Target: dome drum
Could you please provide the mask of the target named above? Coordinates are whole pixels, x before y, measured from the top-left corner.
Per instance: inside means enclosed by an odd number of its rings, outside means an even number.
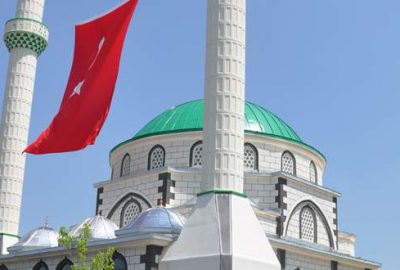
[[[152,120],[131,139],[116,146],[110,153],[110,163],[113,169],[113,178],[120,178],[122,162],[125,156],[130,154],[131,160],[130,169],[133,174],[139,173],[162,167],[171,167],[185,169],[189,168],[200,169],[199,150],[196,156],[192,154],[193,147],[202,141],[203,109],[203,100],[195,100],[174,107],[161,114]],[[254,146],[254,153],[258,154],[255,164],[252,158],[246,161],[247,171],[266,173],[273,173],[281,170],[281,155],[287,150],[295,156],[298,174],[296,176],[305,179],[310,178],[310,164],[316,164],[314,175],[319,175],[317,184],[322,184],[322,177],[326,164],[325,157],[316,149],[304,143],[294,130],[282,120],[268,110],[247,101],[245,108],[245,144]],[[151,163],[152,150],[157,146],[161,147],[163,155],[158,155],[155,165]]]

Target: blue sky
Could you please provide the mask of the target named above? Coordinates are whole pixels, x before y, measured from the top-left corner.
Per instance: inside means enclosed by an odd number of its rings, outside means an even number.
[[[400,55],[400,2],[393,0],[308,0],[296,1],[249,0],[248,6],[247,61],[247,99],[267,108],[277,114],[294,128],[304,141],[316,147],[327,156],[328,166],[325,176],[325,186],[341,192],[342,196],[339,200],[339,229],[357,234],[357,255],[383,263],[385,269],[398,269],[400,212],[396,198],[400,189],[398,170],[400,166],[399,141]],[[131,137],[146,123],[163,110],[188,100],[201,98],[203,94],[206,1],[170,0],[140,1],[133,19],[124,49],[120,72],[111,111],[95,146],[79,152],[41,156],[29,156],[27,162],[20,230],[23,234],[32,228],[43,224],[46,216],[53,227],[74,224],[94,214],[96,191],[91,184],[108,179],[111,173],[108,163],[108,151],[121,141]],[[66,84],[72,59],[74,24],[100,14],[118,4],[118,0],[70,0],[66,1],[46,1],[45,22],[51,31],[49,47],[39,60],[30,134],[30,142],[47,126],[58,109]],[[0,20],[4,22],[14,16],[16,1],[0,1]],[[8,56],[5,46],[0,46],[0,87],[4,86]]]

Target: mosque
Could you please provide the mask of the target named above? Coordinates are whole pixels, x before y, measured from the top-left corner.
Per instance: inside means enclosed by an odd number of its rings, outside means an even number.
[[[95,184],[97,191],[96,207],[98,215],[81,223],[72,230],[72,234],[77,235],[84,222],[90,222],[93,240],[90,244],[92,250],[109,246],[116,247],[117,270],[136,269],[157,269],[157,261],[164,247],[168,246],[178,235],[196,200],[196,194],[200,193],[202,158],[203,100],[193,100],[167,110],[154,118],[130,139],[115,146],[110,153],[111,179]],[[245,170],[244,191],[251,201],[254,211],[279,259],[283,269],[326,270],[336,269],[351,270],[378,269],[381,265],[355,256],[356,235],[339,230],[337,217],[339,193],[323,186],[323,176],[327,160],[320,151],[302,141],[299,135],[286,123],[273,113],[254,103],[245,102],[245,138],[243,166]],[[40,227],[27,234],[15,245],[8,249],[11,254],[0,257],[1,269],[67,270],[74,260],[67,251],[58,246],[57,231],[47,227]]]
[[[215,230],[208,222],[214,214],[218,217],[216,235],[220,240],[222,253],[206,257],[210,262],[215,257],[219,257],[216,268],[204,266],[204,269],[250,269],[231,265],[225,260],[224,241],[231,242],[230,258],[235,258],[237,250],[243,247],[255,254],[259,243],[250,238],[235,239],[236,235],[247,235],[260,228],[259,240],[269,242],[273,255],[265,259],[271,267],[255,267],[255,269],[316,270],[376,270],[382,266],[378,263],[358,257],[355,253],[356,235],[340,230],[338,218],[340,193],[324,186],[324,173],[327,161],[324,155],[316,148],[301,139],[294,129],[272,112],[252,102],[244,102],[243,121],[244,136],[238,149],[243,151],[236,167],[243,171],[242,188],[225,188],[222,184],[218,190],[205,190],[202,182],[204,177],[203,167],[210,166],[206,128],[210,126],[204,116],[210,105],[207,94],[204,100],[193,100],[165,110],[151,120],[131,138],[116,145],[109,153],[110,179],[94,184],[97,194],[95,205],[97,214],[70,227],[70,235],[77,236],[85,223],[89,223],[92,232],[89,246],[90,256],[111,246],[116,248],[114,256],[115,270],[195,269],[188,263],[174,267],[168,263],[189,258],[194,254],[205,254],[206,244],[209,231]],[[6,221],[13,218],[1,217],[0,222],[2,227],[1,240],[0,270],[70,270],[72,265],[78,261],[74,253],[58,245],[58,232],[47,225],[34,229],[18,240],[12,233],[4,233]],[[244,0],[225,1],[209,0],[221,8],[243,8]],[[217,213],[202,211],[199,219],[198,211],[210,209],[203,200],[209,196],[215,196]],[[248,203],[254,213],[247,213],[236,205],[236,199]],[[229,80],[218,80],[219,87],[226,88]],[[229,210],[225,212],[223,204],[226,198],[230,199]],[[190,230],[201,228],[205,234],[190,234]],[[19,3],[40,2],[44,4],[43,0],[19,0]],[[7,194],[2,184],[0,193],[5,199]],[[224,164],[224,158],[214,160],[217,168],[219,163]],[[209,22],[215,19],[209,10]],[[254,215],[258,221],[252,225],[251,220]],[[20,5],[20,12],[29,6]],[[216,106],[228,106],[225,101]],[[31,53],[25,46],[22,52]],[[224,214],[230,222],[224,223]],[[23,46],[16,44],[11,50]],[[260,250],[264,253],[264,245]],[[263,254],[256,254],[260,258]]]

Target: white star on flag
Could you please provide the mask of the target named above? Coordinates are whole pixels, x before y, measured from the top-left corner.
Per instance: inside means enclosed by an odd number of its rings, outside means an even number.
[[[79,82],[77,86],[74,89],[71,95],[70,94],[70,98],[74,96],[75,95],[80,95],[81,91],[81,89],[85,81],[84,80],[80,82]]]

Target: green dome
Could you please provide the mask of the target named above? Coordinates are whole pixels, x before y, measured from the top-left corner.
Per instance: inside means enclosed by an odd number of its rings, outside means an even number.
[[[133,138],[114,147],[111,152],[123,144],[146,137],[157,135],[183,132],[194,131],[201,131],[203,128],[203,100],[194,100],[176,106],[167,110],[156,117],[143,127]],[[253,103],[246,102],[245,107],[245,132],[270,137],[274,137],[282,139],[305,146],[323,156],[319,151],[312,147],[305,144],[295,131],[287,124],[273,113]]]

